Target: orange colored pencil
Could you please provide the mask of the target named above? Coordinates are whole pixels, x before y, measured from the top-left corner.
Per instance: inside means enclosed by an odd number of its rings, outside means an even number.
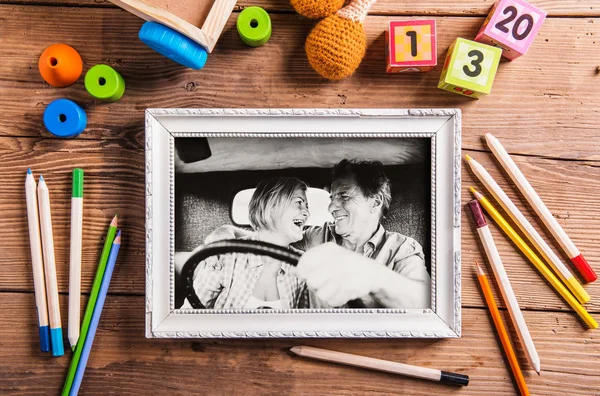
[[[513,374],[515,380],[522,396],[526,396],[530,395],[520,367],[510,340],[504,324],[499,312],[495,301],[486,275],[478,263],[476,262],[478,274],[478,279],[494,323]]]

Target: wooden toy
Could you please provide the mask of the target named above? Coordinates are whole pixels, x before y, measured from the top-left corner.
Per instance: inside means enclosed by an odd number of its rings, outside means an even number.
[[[267,12],[263,8],[254,6],[244,9],[238,16],[236,24],[239,35],[245,44],[254,47],[262,46],[268,41],[271,36],[272,30],[271,20]]]
[[[386,69],[387,73],[418,72],[427,72],[433,69],[437,64],[436,31],[436,22],[432,19],[424,20],[390,21],[389,28],[386,32],[387,65]]]
[[[457,38],[449,49],[439,81],[438,88],[473,98],[480,98],[490,93],[500,60],[502,49],[462,38]]]
[[[46,128],[50,133],[58,137],[64,138],[77,137],[85,128],[87,123],[87,119],[85,111],[75,103],[67,99],[57,99],[49,104],[46,109],[43,116],[43,121]]]
[[[118,72],[108,65],[98,64],[89,69],[85,76],[84,83],[86,89],[90,95],[97,99],[108,102],[113,102],[119,100],[122,96],[125,90],[125,83],[123,77]]]
[[[534,38],[542,25],[547,13],[532,5],[522,0],[499,0],[494,5],[474,41],[476,41],[491,45],[497,46],[503,49],[503,57],[510,60],[514,60],[527,52]]]
[[[190,68],[199,69],[204,66],[208,53],[212,52],[235,5],[238,0],[108,0],[116,5],[147,21],[140,30],[139,35],[140,39],[151,48],[172,60]]]
[[[45,49],[40,56],[38,63],[38,68],[43,79],[49,84],[56,87],[65,87],[74,83],[80,76],[82,72],[82,60],[78,52],[71,46],[64,44],[53,44]]]

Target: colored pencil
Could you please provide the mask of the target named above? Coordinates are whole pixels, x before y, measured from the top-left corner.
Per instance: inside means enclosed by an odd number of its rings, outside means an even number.
[[[507,274],[504,267],[479,203],[477,200],[472,200],[468,204],[473,216],[478,232],[495,277],[515,328],[521,344],[525,351],[528,362],[539,375],[541,368],[541,362],[528,328],[519,306]]]
[[[307,346],[295,346],[290,349],[291,352],[299,356],[313,359],[369,369],[433,381],[448,384],[466,386],[469,382],[469,377],[466,375],[411,365],[351,354],[328,350]]]
[[[42,240],[44,264],[47,297],[50,327],[50,336],[52,352],[52,356],[62,356],[64,352],[58,290],[53,237],[49,191],[42,175],[40,175],[38,186],[38,202]]]
[[[598,323],[594,319],[570,292],[563,285],[550,270],[521,238],[484,196],[471,187],[471,190],[481,205],[520,250],[563,298],[577,313],[589,327],[594,329],[598,327]]]
[[[478,274],[478,278],[483,294],[491,315],[492,319],[508,361],[515,380],[522,396],[525,396],[530,394],[512,345],[495,301],[486,275],[481,268],[478,263],[476,263]]]
[[[568,269],[552,250],[535,229],[482,165],[467,155],[466,158],[473,172],[484,185],[496,200],[509,215],[548,264],[550,265],[581,304],[585,304],[590,300],[590,296]]]
[[[25,182],[26,200],[30,245],[34,286],[40,341],[40,348],[42,352],[46,352],[50,351],[50,334],[45,279],[39,223],[37,195],[36,191],[37,187],[34,178],[30,169],[28,169]]]
[[[582,276],[586,282],[592,282],[597,279],[597,275],[583,256],[533,188],[507,152],[498,140],[490,134],[485,134],[486,142],[495,156],[516,185],[558,242]]]
[[[69,394],[71,396],[77,395],[80,388],[93,343],[100,319],[103,307],[109,287],[121,243],[121,231],[119,231],[114,239],[104,274],[88,331],[82,349],[81,355]]]
[[[81,272],[82,238],[83,206],[83,193],[84,173],[83,169],[77,168],[73,170],[71,212],[70,259],[69,294],[68,338],[73,352],[79,337],[80,325],[80,306],[81,284]]]
[[[115,236],[119,218],[115,215],[109,226],[101,255],[92,287],[84,315],[79,338],[70,365],[62,392],[62,396],[67,396],[71,389],[74,377],[81,355],[90,323],[98,296],[99,291],[105,271],[109,255]]]

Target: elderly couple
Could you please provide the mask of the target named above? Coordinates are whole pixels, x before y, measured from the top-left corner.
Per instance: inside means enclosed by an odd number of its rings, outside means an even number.
[[[426,308],[430,306],[430,277],[427,271],[421,246],[413,239],[384,229],[380,221],[390,208],[391,192],[390,181],[383,171],[383,165],[378,162],[341,160],[332,170],[331,201],[328,208],[334,219],[333,223],[308,227],[303,226],[310,215],[306,194],[307,185],[297,178],[283,177],[264,180],[257,187],[248,206],[253,233],[230,226],[222,226],[207,237],[207,243],[223,239],[239,238],[259,240],[287,247],[303,254],[296,268],[271,258],[248,254],[234,253],[210,258],[199,265],[194,276],[194,288],[201,302],[210,309],[244,308],[248,309],[269,308],[276,309],[348,307],[348,301],[360,302],[362,308]]]

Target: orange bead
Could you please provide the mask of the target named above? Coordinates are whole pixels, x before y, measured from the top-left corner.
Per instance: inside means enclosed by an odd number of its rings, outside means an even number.
[[[77,81],[82,72],[82,60],[78,52],[72,47],[65,44],[53,44],[44,50],[39,59],[38,67],[41,75],[44,80],[51,85],[57,87],[65,87],[70,85]]]

